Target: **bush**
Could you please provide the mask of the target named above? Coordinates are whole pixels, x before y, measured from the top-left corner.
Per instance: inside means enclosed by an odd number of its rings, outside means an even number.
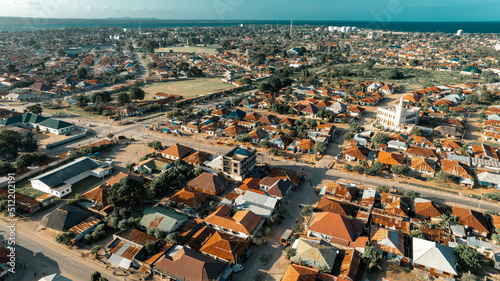
[[[469,246],[463,244],[459,244],[455,249],[455,255],[457,256],[459,264],[464,268],[467,267],[473,268],[477,268],[481,267],[484,263],[484,260],[480,253],[475,249]]]
[[[407,197],[413,200],[415,200],[415,199],[420,197],[420,194],[419,193],[412,190],[407,190],[404,194],[403,196]]]
[[[402,174],[406,171],[406,167],[403,165],[396,165],[392,166],[390,170],[391,170],[392,173],[398,174]]]
[[[380,193],[389,193],[390,191],[390,189],[388,187],[384,186],[378,186],[376,189],[377,192]]]
[[[304,229],[304,225],[299,223],[294,223],[292,227],[292,231],[293,233],[297,233],[298,234],[303,232],[305,228]]]
[[[462,281],[477,281],[477,277],[474,274],[470,273],[466,273],[462,274],[462,275],[460,279]]]
[[[55,238],[55,241],[58,243],[66,245],[69,245],[74,238],[75,236],[76,235],[72,232],[61,232],[63,233],[59,233]]]
[[[353,168],[353,171],[358,173],[361,174],[365,172],[365,168],[363,166],[359,165],[355,165]]]
[[[285,247],[284,253],[287,260],[291,260],[289,259],[296,255],[296,249],[295,249],[291,247],[287,247],[286,249]]]
[[[257,236],[253,238],[252,241],[254,244],[259,245],[263,244],[264,243],[264,239],[261,237]]]
[[[118,225],[117,225],[120,230],[124,230],[133,227],[135,224],[136,223],[135,218],[131,217],[127,219],[124,219],[118,222]]]
[[[410,231],[410,237],[414,237],[422,239],[426,238],[425,237],[425,236],[422,230],[420,229],[414,229]]]
[[[300,211],[300,215],[303,217],[307,217],[311,216],[314,210],[314,207],[312,206],[306,206]]]
[[[484,196],[489,199],[497,201],[500,201],[500,193],[486,193]]]
[[[167,241],[167,243],[175,244],[179,243],[179,238],[180,238],[178,233],[176,232],[172,232],[170,233],[166,236],[165,241]]]
[[[90,252],[91,255],[97,255],[102,248],[100,245],[96,245],[94,246],[93,246]]]

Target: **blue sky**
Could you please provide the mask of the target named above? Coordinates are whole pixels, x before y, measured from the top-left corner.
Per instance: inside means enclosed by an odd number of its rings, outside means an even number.
[[[237,19],[260,20],[287,20],[292,17],[297,20],[349,20],[372,21],[500,21],[500,1],[496,0],[353,0],[310,0],[306,1],[290,0],[286,1],[270,0],[147,0],[140,1],[131,0],[0,0],[0,16],[15,16],[53,18],[96,18],[119,17],[172,19],[207,19],[226,20]]]

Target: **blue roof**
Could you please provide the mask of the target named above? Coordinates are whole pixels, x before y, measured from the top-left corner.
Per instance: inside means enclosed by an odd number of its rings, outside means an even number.
[[[246,156],[250,155],[251,152],[247,150],[242,148],[239,148],[233,153],[238,154],[244,156]]]

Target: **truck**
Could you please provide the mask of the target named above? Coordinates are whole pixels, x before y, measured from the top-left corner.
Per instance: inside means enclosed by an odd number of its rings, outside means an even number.
[[[289,229],[287,229],[287,231],[286,229],[280,239],[280,244],[282,244],[285,248],[288,244],[288,241],[291,236],[293,235],[293,231]]]

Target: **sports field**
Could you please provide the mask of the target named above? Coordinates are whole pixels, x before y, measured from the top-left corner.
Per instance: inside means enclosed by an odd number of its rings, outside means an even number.
[[[148,100],[153,99],[154,95],[158,92],[162,92],[170,94],[181,95],[185,98],[187,98],[217,91],[234,87],[234,85],[227,83],[222,82],[220,78],[195,78],[195,79],[176,81],[156,83],[146,85],[143,89],[146,93],[145,99]]]
[[[211,45],[206,47],[202,45],[197,45],[199,46],[176,46],[160,48],[155,50],[156,53],[165,53],[170,52],[171,49],[173,53],[178,53],[185,52],[192,53],[194,52],[198,54],[201,53],[211,54],[215,54],[216,52],[216,48],[218,48],[218,45]]]

